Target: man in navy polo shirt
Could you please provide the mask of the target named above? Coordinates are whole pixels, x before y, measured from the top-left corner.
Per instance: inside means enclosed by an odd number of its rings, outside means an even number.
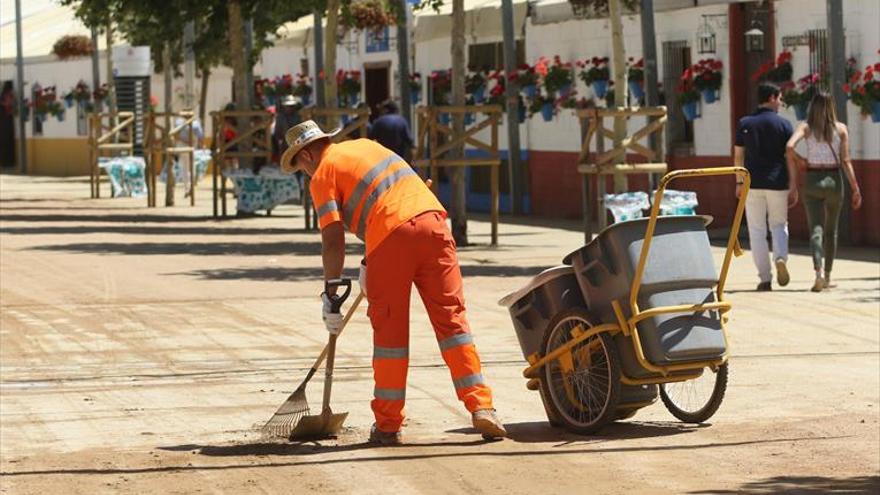
[[[751,174],[751,188],[746,201],[746,215],[752,256],[758,271],[760,282],[757,287],[757,291],[770,291],[772,277],[767,238],[768,223],[772,239],[773,254],[779,286],[786,286],[790,279],[786,265],[788,256],[788,233],[787,210],[797,202],[797,187],[791,181],[797,175],[789,172],[786,157],[786,143],[793,132],[791,123],[777,114],[781,102],[779,86],[763,82],[758,88],[759,108],[752,114],[739,120],[734,151],[735,166],[745,166]],[[740,197],[741,185],[738,181],[735,196]]]
[[[414,143],[409,126],[405,118],[399,114],[399,110],[397,104],[391,100],[387,100],[379,104],[382,115],[375,120],[370,126],[368,136],[382,145],[394,152],[405,160],[411,162],[411,150]]]

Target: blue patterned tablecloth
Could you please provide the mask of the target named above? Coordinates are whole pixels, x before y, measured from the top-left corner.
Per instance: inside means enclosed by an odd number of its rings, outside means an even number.
[[[131,156],[123,157],[100,157],[98,161],[98,167],[104,169],[110,179],[111,185],[112,197],[144,197],[147,193],[147,189],[145,179],[145,162],[143,157]]]
[[[198,149],[193,151],[195,175],[197,184],[206,174],[208,165],[210,164],[212,158],[210,150],[204,149]],[[176,185],[182,184],[189,190],[189,168],[185,166],[188,159],[179,154],[174,162],[173,168]],[[163,168],[158,179],[165,184],[167,178],[167,172],[163,166]]]
[[[243,169],[235,170],[224,173],[224,176],[233,181],[238,203],[237,211],[251,213],[261,210],[269,210],[290,200],[299,200],[301,193],[300,184],[295,176],[283,174],[276,166],[267,166],[260,169],[259,175],[254,175],[251,170]]]

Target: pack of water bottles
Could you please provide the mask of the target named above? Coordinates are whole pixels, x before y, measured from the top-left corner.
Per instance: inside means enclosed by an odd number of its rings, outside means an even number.
[[[649,197],[645,192],[638,191],[615,194],[605,194],[604,199],[605,207],[611,212],[615,223],[634,219],[643,218],[644,210],[650,208]],[[694,215],[698,202],[696,192],[690,191],[668,190],[664,190],[663,199],[660,206],[660,215],[666,216],[677,215]],[[652,201],[656,190],[650,197]]]

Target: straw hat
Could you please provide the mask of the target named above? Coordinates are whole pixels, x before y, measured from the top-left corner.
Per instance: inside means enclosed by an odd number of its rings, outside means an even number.
[[[292,173],[297,170],[292,163],[297,153],[310,143],[323,138],[331,138],[340,132],[341,129],[337,129],[329,133],[325,133],[313,120],[307,120],[292,127],[286,132],[285,137],[288,147],[284,152],[280,160],[280,165],[281,169]]]

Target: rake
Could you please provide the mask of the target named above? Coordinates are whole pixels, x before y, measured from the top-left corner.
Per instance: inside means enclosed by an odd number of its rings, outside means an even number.
[[[310,410],[305,393],[306,386],[321,365],[328,354],[332,344],[328,343],[324,348],[302,382],[261,429],[261,433],[266,437],[280,437],[289,438],[304,418],[310,414]],[[337,336],[340,335],[358,307],[363,298],[363,293],[359,293],[343,319],[342,327]],[[339,299],[340,306],[350,291],[350,285],[349,290]],[[329,382],[332,376],[331,370],[327,377]],[[325,403],[325,410],[329,409]],[[338,421],[340,427],[342,421]],[[326,403],[329,398],[325,397]]]

